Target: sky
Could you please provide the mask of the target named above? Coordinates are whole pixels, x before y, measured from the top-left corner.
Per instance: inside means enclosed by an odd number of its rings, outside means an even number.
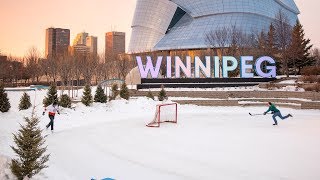
[[[128,46],[130,40],[132,19],[134,12],[136,0],[0,0],[0,50],[1,54],[17,56],[24,56],[31,47],[36,47],[42,55],[44,55],[45,43],[45,29],[52,27],[66,28],[71,30],[71,37],[70,42],[72,43],[76,34],[84,31],[94,36],[98,36],[98,50],[101,54],[104,50],[104,45],[105,33],[111,31],[117,31],[126,32],[126,46]],[[301,12],[299,16],[301,22],[304,26],[306,35],[316,47],[320,48],[320,23],[316,23],[320,4],[320,0],[295,0]]]

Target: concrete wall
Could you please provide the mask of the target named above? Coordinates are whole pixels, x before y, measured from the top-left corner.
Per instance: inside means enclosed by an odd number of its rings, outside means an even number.
[[[184,97],[205,98],[211,98],[226,99],[230,97],[231,98],[296,98],[307,99],[315,101],[320,101],[320,93],[314,92],[298,92],[276,91],[215,91],[170,91],[166,93],[169,95],[167,96],[174,97]],[[134,96],[146,96],[148,92],[149,91],[131,91],[131,95]],[[157,95],[159,93],[157,92],[153,92],[153,95]]]

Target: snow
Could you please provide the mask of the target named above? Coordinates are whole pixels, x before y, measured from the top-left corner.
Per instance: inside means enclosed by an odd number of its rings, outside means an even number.
[[[177,180],[199,179],[204,180],[218,179],[223,180],[268,180],[272,179],[299,180],[303,179],[314,180],[320,179],[319,165],[320,159],[320,125],[320,110],[297,110],[285,108],[281,108],[283,114],[292,113],[294,117],[284,121],[279,121],[279,127],[272,127],[273,122],[271,116],[258,116],[252,117],[247,113],[263,113],[268,107],[205,107],[190,105],[178,105],[178,124],[161,124],[161,128],[148,128],[144,125],[153,119],[155,108],[158,102],[141,97],[129,100],[118,100],[105,104],[94,104],[90,107],[86,107],[80,103],[75,105],[75,110],[63,109],[61,115],[56,116],[54,133],[44,130],[44,134],[48,134],[47,141],[48,151],[51,155],[48,163],[49,167],[33,179],[70,180],[95,178],[100,179],[108,177],[116,179],[127,180],[137,179],[146,180],[158,180],[162,179]],[[8,160],[16,157],[10,147],[13,143],[12,134],[18,130],[19,123],[23,123],[23,117],[31,115],[31,109],[24,111],[18,111],[18,104],[23,92],[8,92],[12,108],[9,113],[0,113],[0,180],[5,179],[5,174],[10,174],[8,167]],[[43,129],[49,121],[47,115],[42,116],[42,100],[47,91],[27,92],[36,103],[36,113],[41,119],[40,125]]]
[[[296,84],[296,81],[298,81],[293,79],[291,80],[285,80],[278,83],[279,84],[292,84],[292,85]]]
[[[259,104],[261,105],[265,105],[266,103],[267,102],[252,101],[239,101],[238,103],[241,105],[251,105],[249,104],[255,105]],[[302,104],[292,103],[277,103],[278,106],[283,105],[288,105],[300,107],[301,105]]]
[[[165,88],[167,92],[168,91],[207,91],[242,91],[246,92],[255,91],[287,91],[304,92],[305,90],[296,86],[292,86],[290,85],[282,88],[278,88],[271,90],[260,88],[257,86],[239,87],[234,87],[216,88]],[[153,88],[151,89],[142,89],[138,91],[159,91],[162,89],[158,88]]]
[[[201,98],[195,97],[197,98],[191,97],[168,97],[168,99],[172,101],[189,100],[225,100],[227,99],[219,98]],[[288,100],[293,101],[310,102],[320,102],[320,101],[314,101],[309,99],[299,98],[271,98],[273,100]],[[231,98],[230,97],[226,100],[235,100],[249,102],[246,100],[257,100],[258,103],[258,100],[270,100],[270,98]]]

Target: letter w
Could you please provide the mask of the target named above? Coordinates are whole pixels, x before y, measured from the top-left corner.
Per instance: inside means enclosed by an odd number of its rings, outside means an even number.
[[[149,56],[147,56],[147,62],[145,66],[142,64],[142,60],[140,56],[137,56],[136,58],[138,66],[140,72],[141,78],[148,78],[149,71],[151,73],[151,77],[154,78],[158,78],[163,57],[161,56],[160,55],[157,59],[156,66],[155,68],[152,62],[152,58]]]

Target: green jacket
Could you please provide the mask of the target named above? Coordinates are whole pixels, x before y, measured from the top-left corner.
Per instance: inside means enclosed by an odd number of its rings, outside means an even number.
[[[271,112],[275,113],[276,112],[280,112],[276,107],[274,104],[272,104],[268,107],[270,108],[264,113],[267,113],[271,111]]]

